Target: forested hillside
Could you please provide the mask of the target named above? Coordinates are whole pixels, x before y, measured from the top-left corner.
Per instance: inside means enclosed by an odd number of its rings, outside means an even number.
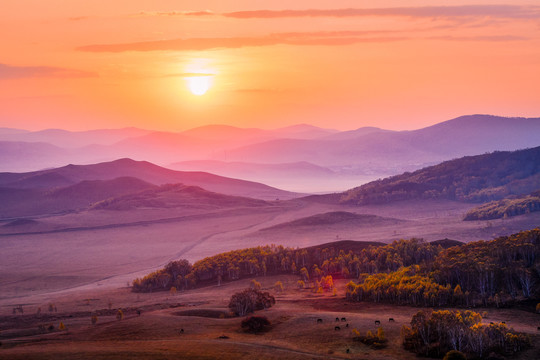
[[[487,203],[474,208],[467,212],[464,218],[465,221],[476,220],[487,220],[503,218],[521,215],[533,212],[540,211],[540,191],[536,191],[530,195],[504,199]]]
[[[321,280],[329,275],[354,279],[346,286],[346,297],[352,301],[369,301],[428,306],[468,306],[479,304],[500,306],[520,298],[529,298],[539,295],[540,273],[540,228],[488,241],[480,241],[446,248],[416,239],[396,241],[386,246],[370,246],[361,250],[346,251],[330,246],[293,249],[280,246],[268,246],[232,251],[203,259],[192,265],[185,260],[171,262],[165,268],[133,282],[133,291],[142,292],[165,290],[172,288],[185,289],[212,283],[273,274],[297,274],[303,283],[316,289],[321,286]]]
[[[497,152],[475,156],[471,156],[449,161],[433,166],[427,167],[411,173],[407,173],[372,182],[344,192],[339,202],[358,205],[389,202],[410,199],[443,198],[452,200],[472,202],[483,202],[502,199],[510,195],[518,195],[527,194],[538,189],[540,182],[540,147],[510,152]]]

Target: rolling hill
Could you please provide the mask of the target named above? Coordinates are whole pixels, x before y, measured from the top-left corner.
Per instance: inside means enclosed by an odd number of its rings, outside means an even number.
[[[410,199],[443,198],[453,200],[473,202],[483,202],[502,199],[507,196],[526,194],[538,189],[540,182],[540,147],[510,152],[497,152],[481,155],[465,157],[421,169],[411,173],[407,173],[372,182],[350,190],[342,194],[340,202],[358,205],[389,202]]]
[[[183,207],[192,209],[197,208],[202,208],[208,210],[229,207],[256,207],[270,205],[266,201],[236,196],[225,195],[208,191],[196,186],[188,186],[181,184],[169,184],[151,188],[139,192],[116,197],[112,197],[92,205],[91,209],[122,210],[130,210],[138,208],[172,208]]]
[[[374,215],[359,214],[343,211],[334,211],[310,216],[279,224],[266,228],[261,229],[260,231],[291,230],[296,230],[304,228],[316,228],[338,226],[353,226],[357,227],[370,226],[393,225],[404,221],[399,219],[387,218]]]
[[[39,180],[46,179],[48,187],[65,186],[68,181],[72,185],[87,180],[110,180],[121,177],[133,177],[155,185],[178,183],[199,186],[207,190],[230,195],[250,197],[262,199],[290,199],[299,195],[274,188],[258,183],[228,178],[202,172],[183,172],[166,169],[145,161],[136,161],[129,159],[121,159],[115,161],[89,165],[69,165],[58,168],[26,173],[0,173],[0,187],[15,189],[30,189],[43,188]]]
[[[138,179],[129,177],[123,177],[110,180],[86,180],[69,186],[52,188],[37,187],[33,188],[16,188],[0,187],[0,199],[2,206],[0,209],[0,218],[12,218],[56,214],[60,214],[88,208],[94,203],[111,197],[136,192],[158,186],[156,186]]]

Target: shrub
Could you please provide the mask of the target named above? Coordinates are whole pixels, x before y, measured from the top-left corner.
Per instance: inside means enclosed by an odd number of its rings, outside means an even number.
[[[281,281],[277,281],[274,286],[275,291],[279,293],[283,292],[283,285]]]
[[[266,317],[262,316],[251,316],[251,317],[244,319],[241,323],[242,328],[246,331],[248,332],[252,332],[254,333],[263,331],[268,330],[268,326],[269,328],[271,324],[270,322]]]
[[[66,329],[65,324],[64,326],[63,322],[60,322],[59,326],[59,330],[63,331],[64,330]]]
[[[92,315],[91,317],[91,321],[92,325],[95,325],[97,323],[98,319],[97,315]]]
[[[121,309],[119,309],[116,315],[116,319],[119,320],[119,321],[123,319],[124,315]]]
[[[456,350],[450,350],[452,351],[447,352],[443,359],[444,360],[466,360],[466,359],[465,355],[461,352]]]

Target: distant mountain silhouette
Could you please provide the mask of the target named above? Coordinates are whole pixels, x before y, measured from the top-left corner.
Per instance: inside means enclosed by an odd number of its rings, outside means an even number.
[[[371,127],[363,127],[355,130],[339,132],[303,124],[271,130],[251,128],[246,129],[225,125],[209,125],[181,132],[159,132],[136,129],[99,130],[84,132],[69,132],[61,130],[46,130],[38,132],[30,132],[13,129],[0,129],[0,171],[29,171],[62,166],[70,163],[91,164],[125,158],[151,162],[161,166],[190,161],[190,170],[214,172],[233,177],[265,183],[265,178],[251,176],[255,166],[264,176],[274,173],[275,168],[262,171],[262,165],[309,164],[331,170],[332,174],[314,176],[294,169],[279,176],[279,181],[268,182],[276,186],[289,185],[297,191],[301,184],[314,183],[307,191],[341,191],[356,183],[414,170],[455,158],[495,151],[511,151],[540,145],[540,118],[510,118],[487,115],[464,116],[421,129],[409,131],[392,131]],[[244,163],[257,165],[232,168],[229,164],[225,170],[223,163]],[[329,184],[335,184],[333,188],[329,188]]]
[[[306,161],[322,166],[329,166],[333,169],[339,167],[356,169],[360,171],[367,169],[384,173],[384,171],[396,173],[400,171],[416,169],[423,165],[436,163],[458,157],[494,151],[515,150],[540,145],[540,118],[507,118],[485,115],[473,115],[458,118],[419,130],[409,131],[385,131],[374,129],[359,129],[357,134],[353,132],[338,133],[321,139],[305,140],[280,139],[230,150],[226,153],[228,161],[271,163]]]
[[[67,182],[74,184],[87,180],[110,180],[121,177],[133,177],[152,184],[157,185],[176,183],[199,186],[207,190],[230,195],[250,197],[264,199],[273,199],[277,198],[286,199],[295,198],[296,194],[270,187],[259,183],[223,177],[203,172],[186,172],[170,170],[144,161],[136,161],[129,159],[121,159],[115,161],[89,165],[69,165],[58,168],[26,173],[0,173],[0,188],[30,189],[45,188],[41,185],[40,180],[46,181],[48,187],[65,186]]]
[[[15,129],[6,129],[0,130],[0,141],[40,142],[52,144],[59,147],[68,148],[79,148],[85,146],[94,144],[99,145],[111,145],[127,138],[142,136],[151,131],[130,127],[132,128],[114,129],[104,129],[84,131],[70,131],[59,129],[49,129],[37,131],[27,131]]]
[[[411,199],[442,198],[461,201],[482,202],[501,199],[510,195],[526,194],[538,189],[540,182],[540,147],[530,149],[508,152],[497,152],[481,155],[464,157],[421,169],[411,173],[407,173],[372,182],[350,190],[342,194],[340,201],[344,203],[361,205],[363,204],[380,203]]]

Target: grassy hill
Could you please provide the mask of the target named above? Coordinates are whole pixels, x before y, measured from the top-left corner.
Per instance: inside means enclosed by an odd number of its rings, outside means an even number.
[[[110,198],[97,203],[92,206],[92,209],[123,210],[128,210],[138,208],[171,208],[178,207],[201,208],[209,209],[213,208],[234,207],[255,207],[269,205],[266,201],[242,197],[225,195],[207,191],[199,187],[180,184],[169,184],[134,193]]]
[[[319,227],[337,225],[343,225],[360,226],[394,224],[404,221],[399,219],[387,218],[374,215],[358,214],[342,211],[337,211],[333,212],[318,214],[279,224],[266,228],[260,230],[265,231],[291,229],[289,230],[308,227]]]
[[[250,197],[269,200],[277,198],[286,199],[297,197],[297,194],[278,189],[256,182],[234,179],[203,172],[196,172],[176,171],[161,167],[146,161],[135,161],[127,158],[113,161],[89,165],[68,165],[63,167],[39,171],[23,173],[0,173],[0,187],[21,189],[36,188],[48,188],[60,186],[72,185],[87,180],[110,180],[121,177],[133,177],[155,185],[161,185],[175,183],[198,186],[213,191],[229,195]]]
[[[421,169],[411,173],[407,172],[403,174],[372,182],[344,192],[340,200],[343,203],[361,205],[366,204],[391,202],[400,200],[438,198],[470,202],[483,202],[502,199],[510,195],[520,195],[529,193],[537,189],[540,182],[540,147],[510,152],[497,152],[481,155],[464,157]]]

